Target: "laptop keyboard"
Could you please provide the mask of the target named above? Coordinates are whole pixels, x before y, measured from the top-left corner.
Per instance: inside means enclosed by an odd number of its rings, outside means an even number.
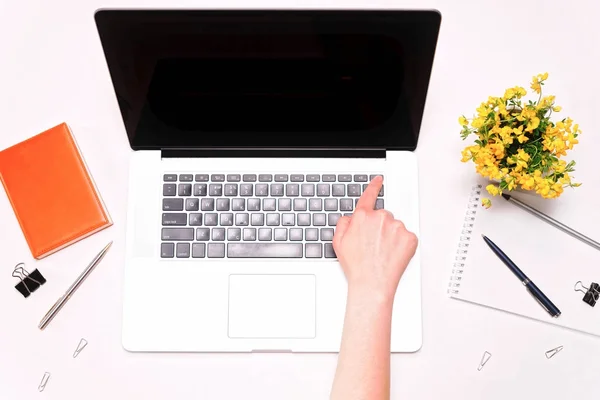
[[[285,258],[336,259],[332,241],[337,220],[344,215],[350,216],[361,194],[375,175],[359,174],[192,174],[164,174],[163,179],[161,246],[161,258],[174,259],[207,258],[223,259],[228,258]],[[384,188],[382,187],[375,205],[376,210],[384,208]]]

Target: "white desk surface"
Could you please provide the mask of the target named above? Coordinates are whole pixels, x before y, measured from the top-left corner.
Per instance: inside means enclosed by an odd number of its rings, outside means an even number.
[[[71,126],[115,222],[114,226],[39,262],[33,261],[5,195],[0,193],[0,399],[36,399],[289,399],[327,399],[337,361],[337,355],[255,354],[130,354],[121,348],[121,306],[128,160],[130,151],[93,19],[94,10],[101,7],[169,7],[173,2],[143,0],[126,2],[90,0],[24,0],[0,2],[0,148],[6,147],[66,120]],[[551,77],[546,87],[584,130],[574,156],[578,162],[577,178],[585,184],[545,207],[569,225],[597,238],[600,234],[598,155],[600,143],[598,66],[600,62],[600,5],[593,1],[525,0],[519,3],[471,1],[326,1],[225,1],[178,1],[178,7],[320,7],[438,8],[443,19],[419,145],[424,328],[424,345],[419,353],[392,356],[392,399],[499,399],[516,398],[575,399],[599,392],[600,339],[446,298],[445,289],[474,168],[459,162],[462,143],[456,118],[462,113],[469,113],[490,94],[502,94],[505,87],[517,85],[527,86],[532,75],[548,71]],[[38,321],[96,253],[111,239],[116,241],[109,254],[45,332],[37,330]],[[12,267],[23,260],[30,269],[41,268],[49,282],[29,299],[24,299],[13,289]],[[90,342],[77,359],[71,356],[81,337]],[[43,394],[36,390],[45,370],[52,374]],[[484,350],[493,355],[481,373],[476,369]],[[563,344],[565,350],[547,361],[544,351]],[[591,262],[574,256],[574,263]]]

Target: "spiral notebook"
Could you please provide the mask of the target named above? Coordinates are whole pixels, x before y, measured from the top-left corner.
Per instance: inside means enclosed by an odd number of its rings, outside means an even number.
[[[573,289],[579,280],[588,288],[592,282],[600,282],[600,252],[550,225],[513,204],[499,197],[493,198],[493,206],[489,209],[481,208],[481,197],[485,195],[485,183],[481,182],[474,185],[467,201],[464,220],[447,290],[450,297],[570,329],[600,336],[600,300],[594,308],[582,301],[584,294]],[[483,241],[483,233],[498,245],[563,313],[557,318],[552,318],[528,292],[517,278],[500,260]],[[527,202],[529,194],[514,194],[515,198]],[[597,240],[591,233],[581,232]],[[576,263],[573,259],[572,254],[577,254]]]

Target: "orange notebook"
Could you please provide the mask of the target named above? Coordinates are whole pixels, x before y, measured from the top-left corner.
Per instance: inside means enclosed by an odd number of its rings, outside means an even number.
[[[70,130],[66,123],[62,123],[33,137],[0,152],[0,178],[33,256],[37,259],[43,258],[86,237],[112,225],[112,221],[100,197]]]

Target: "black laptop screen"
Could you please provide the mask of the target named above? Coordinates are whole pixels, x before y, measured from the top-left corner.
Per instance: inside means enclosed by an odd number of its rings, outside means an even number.
[[[369,148],[412,149],[416,147],[434,55],[440,21],[439,13],[430,11],[127,11],[104,10],[96,13],[96,20],[108,67],[132,149],[187,148]]]

